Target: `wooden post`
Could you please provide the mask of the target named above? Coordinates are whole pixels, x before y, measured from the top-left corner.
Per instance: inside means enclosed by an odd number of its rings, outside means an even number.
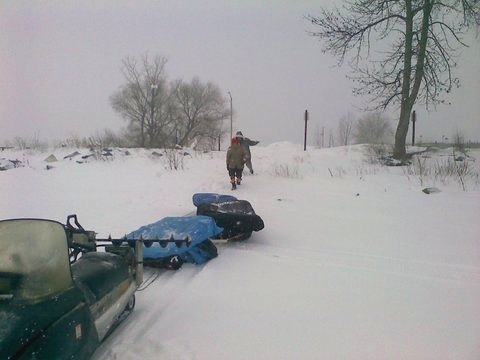
[[[416,118],[416,114],[415,109],[412,113],[412,119],[411,117],[412,125],[412,146],[416,145],[415,144],[415,128]]]
[[[308,114],[308,110],[305,110],[305,120],[304,137],[304,151],[306,151],[307,134],[307,128]]]
[[[324,140],[325,128],[323,125],[322,129],[321,138],[321,147],[324,148]]]

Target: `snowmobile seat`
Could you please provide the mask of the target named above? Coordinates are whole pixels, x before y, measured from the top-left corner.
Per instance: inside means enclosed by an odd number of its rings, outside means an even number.
[[[129,278],[128,264],[121,256],[105,252],[91,252],[85,254],[79,259],[71,265],[73,279],[77,286],[85,293],[87,300],[90,304],[99,300],[109,293],[117,286],[124,281]]]
[[[203,215],[212,217],[218,226],[224,228],[222,236],[227,238],[243,236],[241,239],[245,239],[249,237],[253,231],[261,231],[264,227],[264,223],[260,216],[257,215],[249,202],[245,200],[235,200],[221,203],[206,203],[200,204],[197,208],[197,215]]]
[[[214,193],[195,193],[192,197],[193,204],[197,207],[201,205],[201,204],[220,203],[237,200],[237,198],[231,195],[226,195]]]

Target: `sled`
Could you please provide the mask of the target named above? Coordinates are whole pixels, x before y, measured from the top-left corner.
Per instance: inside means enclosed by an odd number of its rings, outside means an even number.
[[[223,229],[217,226],[215,222],[212,218],[205,216],[184,216],[182,217],[166,217],[154,223],[140,227],[140,228],[126,235],[126,241],[132,238],[142,238],[144,243],[143,256],[144,264],[150,266],[167,268],[176,270],[185,262],[199,265],[204,263],[218,255],[215,245],[211,242],[210,238],[215,237],[222,233]],[[174,239],[185,239],[182,241],[175,241],[155,240],[167,238]],[[151,244],[152,239],[157,241]]]
[[[198,193],[193,196],[194,201],[197,205],[197,215],[203,215],[211,217],[219,227],[223,228],[223,231],[211,239],[214,243],[230,241],[241,241],[250,238],[253,231],[261,231],[264,227],[264,223],[261,217],[256,214],[251,204],[245,200],[239,200],[231,196],[209,193]]]

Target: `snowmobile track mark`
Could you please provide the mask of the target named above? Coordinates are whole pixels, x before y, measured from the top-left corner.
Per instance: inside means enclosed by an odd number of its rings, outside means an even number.
[[[433,279],[447,281],[456,281],[474,283],[480,283],[480,269],[473,266],[465,266],[438,262],[415,260],[361,253],[337,251],[309,251],[298,249],[290,249],[252,243],[247,247],[231,247],[235,250],[253,252],[261,256],[275,257],[276,261],[288,258],[290,260],[295,257],[302,266],[308,264],[312,266],[329,266],[385,273],[401,276],[406,276],[421,279]],[[269,248],[264,254],[258,250],[263,248]]]
[[[135,331],[140,335],[132,340],[135,341],[139,341],[143,334],[148,332],[153,327],[157,321],[161,321],[161,317],[162,313],[166,312],[179,296],[181,294],[187,291],[189,286],[199,274],[203,271],[205,265],[201,266],[187,266],[185,265],[180,269],[176,271],[161,269],[154,269],[161,274],[145,291],[141,292],[143,296],[148,296],[150,287],[152,291],[156,292],[159,290],[153,290],[160,288],[163,295],[158,301],[155,306],[156,310],[158,313],[158,317],[151,317],[143,319],[137,319],[137,327],[141,323],[140,331]]]

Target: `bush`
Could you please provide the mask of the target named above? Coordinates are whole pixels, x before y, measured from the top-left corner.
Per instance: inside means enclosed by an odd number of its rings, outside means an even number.
[[[447,184],[453,181],[458,183],[461,187],[463,191],[466,191],[469,185],[472,184],[478,186],[480,182],[479,170],[475,167],[473,162],[465,160],[457,162],[454,155],[444,159],[435,159],[434,161],[430,161],[431,158],[427,157],[416,157],[410,166],[403,168],[404,174],[408,176],[412,175],[418,178],[422,187],[426,181],[435,183],[440,182],[443,184]]]
[[[294,166],[292,167],[289,165],[285,164],[282,164],[278,165],[274,165],[272,169],[269,171],[270,175],[274,176],[274,177],[295,178],[300,178],[302,177],[299,170],[298,166]]]
[[[185,153],[177,151],[176,149],[165,149],[165,155],[166,161],[167,163],[166,168],[170,170],[183,170],[184,168],[184,159]]]
[[[27,139],[20,137],[15,137],[13,141],[13,146],[21,150],[24,150],[29,149],[34,150],[45,151],[48,147],[48,143],[44,142],[42,142],[39,138],[38,134],[35,134],[31,139]]]

